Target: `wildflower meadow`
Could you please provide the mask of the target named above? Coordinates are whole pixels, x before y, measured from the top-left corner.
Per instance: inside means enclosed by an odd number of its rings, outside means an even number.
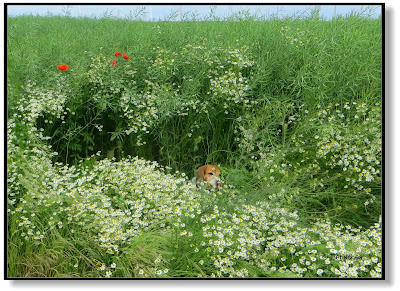
[[[315,17],[259,20],[252,17],[214,21],[149,22],[129,20],[26,16],[7,18],[7,90],[8,94],[7,147],[7,277],[108,278],[350,278],[383,278],[382,243],[382,80],[381,19],[371,19],[362,15],[350,15],[325,22]],[[216,190],[196,189],[191,181],[196,168],[209,163],[218,165],[222,171],[223,188]]]

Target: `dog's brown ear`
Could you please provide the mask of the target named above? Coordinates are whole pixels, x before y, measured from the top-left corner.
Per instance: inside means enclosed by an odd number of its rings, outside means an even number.
[[[202,172],[202,178],[206,177],[208,174],[208,173],[212,172],[210,165],[206,165],[201,168],[203,168],[201,172]]]
[[[196,179],[203,179],[205,174],[206,166],[202,166],[198,168],[196,172]]]
[[[218,166],[215,166],[216,170],[215,168],[215,172],[216,176],[219,176],[220,174],[220,170]]]

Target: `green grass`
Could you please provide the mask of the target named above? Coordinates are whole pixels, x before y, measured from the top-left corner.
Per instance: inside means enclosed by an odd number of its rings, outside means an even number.
[[[381,180],[381,21],[354,16],[322,22],[314,18],[259,21],[179,22],[148,22],[107,19],[23,16],[7,19],[8,111],[8,275],[12,277],[211,277],[215,276],[292,277],[343,276],[376,277],[381,273],[380,250]],[[195,168],[206,163],[219,164],[225,186],[220,192],[194,191],[189,183]],[[331,259],[338,253],[359,258],[353,262]],[[114,56],[115,51],[128,53],[130,61]],[[59,64],[69,64],[69,70],[63,73],[56,69]],[[118,59],[116,69],[110,64],[114,57]]]
[[[97,54],[101,47],[110,54],[117,50],[124,51],[137,58],[147,58],[152,56],[152,48],[157,46],[175,51],[189,43],[193,43],[205,38],[210,42],[210,46],[232,46],[237,44],[251,46],[257,59],[257,78],[261,79],[258,92],[281,98],[290,95],[310,95],[311,101],[320,100],[331,101],[344,100],[349,101],[349,95],[354,99],[367,84],[373,90],[379,90],[381,59],[380,49],[381,45],[380,20],[363,20],[356,17],[334,21],[294,20],[273,20],[265,22],[250,21],[240,22],[163,22],[155,23],[105,19],[78,19],[62,17],[42,17],[24,16],[22,17],[8,18],[7,29],[8,76],[13,87],[17,90],[29,80],[45,80],[53,74],[56,65],[67,62],[77,73],[84,71],[89,64],[90,60],[85,52]],[[306,32],[306,39],[312,42],[308,48],[301,53],[296,52],[293,48],[285,45],[279,32],[281,28],[289,24],[290,30],[289,37],[294,37],[298,28]]]

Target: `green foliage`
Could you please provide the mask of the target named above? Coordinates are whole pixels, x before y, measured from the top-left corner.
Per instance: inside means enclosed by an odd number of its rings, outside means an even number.
[[[332,21],[301,20],[297,19],[254,21],[245,13],[234,16],[242,21],[202,22],[164,22],[152,23],[105,19],[99,20],[65,18],[20,17],[8,19],[8,161],[7,178],[9,253],[9,276],[50,277],[309,277],[379,277],[381,273],[380,217],[381,213],[381,67],[380,22],[353,16]],[[195,168],[206,163],[220,164],[225,187],[219,191],[195,191],[189,181]],[[68,71],[59,72],[56,66],[63,63],[70,65]],[[117,51],[128,53],[129,60],[113,55]]]
[[[259,157],[254,163],[258,178],[261,182],[261,188],[268,188],[280,185],[284,189],[289,187],[291,193],[286,193],[287,202],[297,209],[305,210],[304,215],[329,214],[329,218],[357,225],[369,225],[379,218],[381,187],[381,139],[380,104],[355,103],[345,103],[343,107],[337,104],[322,108],[319,104],[316,110],[308,110],[303,108],[289,119],[290,122],[297,120],[299,123],[293,131],[288,143],[280,148],[266,151],[258,150]]]

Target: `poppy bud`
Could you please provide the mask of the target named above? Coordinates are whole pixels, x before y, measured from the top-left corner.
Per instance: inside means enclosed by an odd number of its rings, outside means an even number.
[[[130,59],[126,53],[123,53],[122,55],[124,59],[129,60],[130,60]]]

